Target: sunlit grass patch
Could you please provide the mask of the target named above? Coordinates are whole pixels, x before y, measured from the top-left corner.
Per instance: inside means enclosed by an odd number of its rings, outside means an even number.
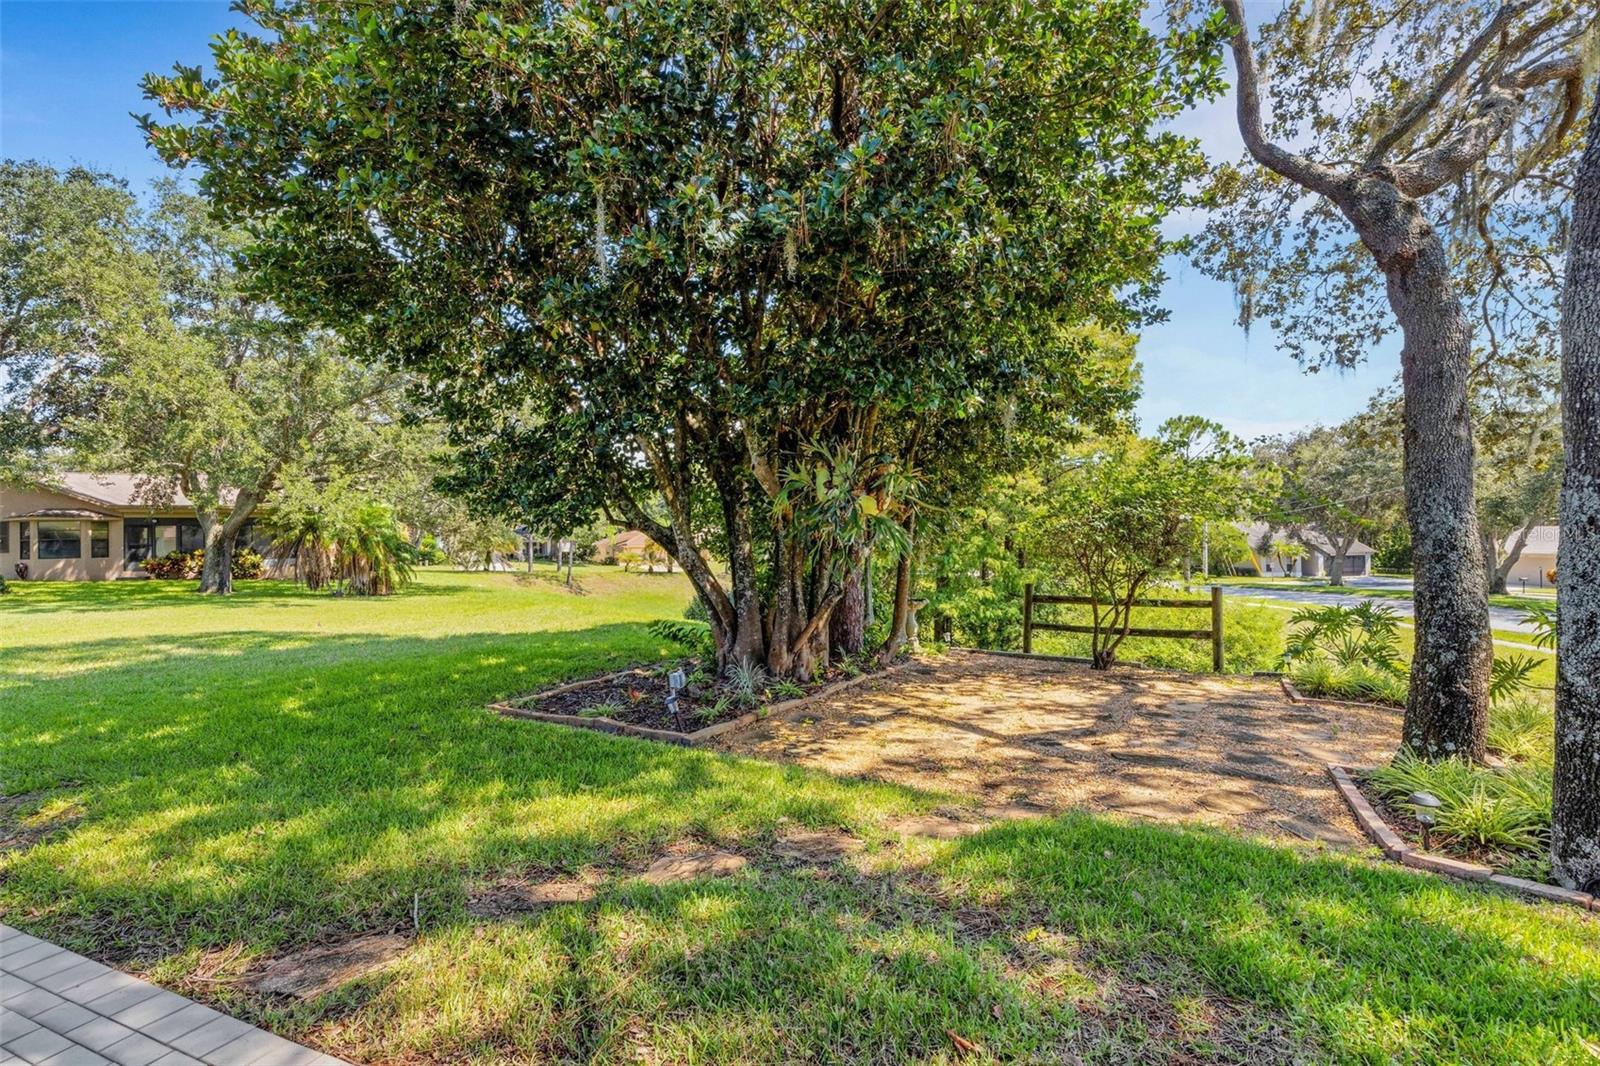
[[[388,600],[339,600],[274,583],[249,583],[230,601],[202,599],[178,584],[18,585],[0,605],[0,774],[20,820],[42,819],[50,829],[0,857],[3,918],[357,1061],[547,1062],[1002,1061],[1583,1061],[1582,1039],[1595,1040],[1600,971],[1594,920],[1346,857],[1317,857],[1228,835],[1073,815],[997,827],[956,841],[901,837],[887,823],[949,800],[895,787],[499,717],[482,709],[491,699],[679,652],[649,634],[648,621],[680,616],[689,596],[683,579],[579,569],[580,595],[542,577],[425,572],[418,587]],[[283,953],[377,931],[407,938],[391,964],[309,1004],[263,998],[235,981],[239,971]],[[487,919],[468,910],[472,892],[499,878],[593,880],[592,898]],[[726,848],[749,860],[735,875],[656,886],[637,877],[651,861],[677,846]],[[797,827],[846,830],[864,849],[836,863],[799,863],[775,853],[780,834]]]

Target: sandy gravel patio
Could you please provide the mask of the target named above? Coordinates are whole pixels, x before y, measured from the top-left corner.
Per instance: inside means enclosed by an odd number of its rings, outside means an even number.
[[[1251,833],[1354,848],[1363,839],[1325,771],[1329,763],[1366,767],[1388,758],[1398,742],[1399,712],[1352,705],[1291,703],[1272,679],[1203,676],[1137,669],[1096,672],[1075,664],[968,652],[955,652],[727,735],[722,750],[854,776],[871,777],[965,796],[997,816],[1080,808],[1169,822],[1194,820]]]

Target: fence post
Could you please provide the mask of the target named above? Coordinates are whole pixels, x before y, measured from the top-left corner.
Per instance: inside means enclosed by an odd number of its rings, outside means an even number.
[[[1023,653],[1031,653],[1032,649],[1033,603],[1033,583],[1026,583],[1024,590],[1023,619]]]
[[[1223,628],[1222,589],[1220,585],[1211,585],[1211,604],[1213,671],[1217,673],[1223,672],[1224,653]]]

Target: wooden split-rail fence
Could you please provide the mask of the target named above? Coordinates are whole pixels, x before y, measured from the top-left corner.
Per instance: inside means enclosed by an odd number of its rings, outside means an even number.
[[[1132,606],[1144,608],[1210,608],[1210,628],[1191,629],[1130,627],[1126,632],[1129,637],[1141,637],[1198,640],[1210,640],[1212,647],[1213,671],[1223,672],[1223,615],[1221,586],[1212,585],[1209,599],[1171,599],[1163,598],[1134,600]],[[1033,584],[1025,584],[1023,610],[1023,652],[1032,654],[1033,632],[1039,630],[1085,634],[1093,634],[1098,631],[1094,625],[1041,622],[1034,619],[1036,606],[1053,604],[1109,607],[1113,605],[1089,597],[1035,594]]]

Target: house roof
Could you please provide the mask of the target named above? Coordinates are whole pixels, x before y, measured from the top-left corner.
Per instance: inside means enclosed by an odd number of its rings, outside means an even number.
[[[103,520],[118,517],[106,512],[86,509],[46,508],[29,512],[6,515],[1,520],[48,519],[94,519]]]
[[[1275,527],[1268,523],[1259,521],[1250,523],[1237,523],[1238,528],[1246,535],[1252,550],[1256,550],[1259,542],[1269,534],[1274,541],[1279,539],[1297,541],[1325,555],[1332,556],[1337,552],[1330,538],[1314,527],[1302,527],[1292,530]],[[1357,539],[1351,546],[1346,555],[1375,555],[1375,549]]]
[[[1530,529],[1522,552],[1523,555],[1555,555],[1558,551],[1560,535],[1560,527],[1556,525],[1539,525]],[[1517,533],[1513,532],[1506,537],[1502,545],[1502,550],[1507,552],[1511,551],[1517,538]]]
[[[168,486],[150,477],[128,473],[63,472],[40,482],[41,486],[91,502],[117,507],[167,506],[187,508],[193,505],[177,486]]]

